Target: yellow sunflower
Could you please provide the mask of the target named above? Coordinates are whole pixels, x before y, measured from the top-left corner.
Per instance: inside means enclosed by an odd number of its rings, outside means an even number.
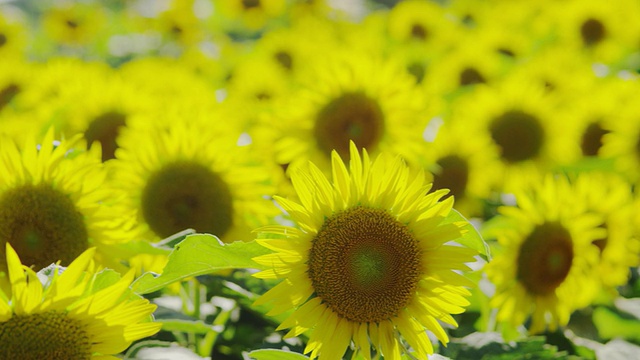
[[[128,288],[133,278],[133,273],[129,272],[117,281],[106,286],[97,282],[101,274],[91,275],[86,272],[90,266],[95,250],[91,248],[83,252],[63,271],[57,266],[50,270],[52,274],[45,285],[41,284],[40,275],[22,264],[18,255],[10,245],[6,244],[6,260],[11,286],[10,294],[0,292],[0,359],[120,359],[114,355],[125,350],[132,342],[152,335],[159,331],[161,324],[148,321],[156,306],[130,292]]]
[[[403,43],[418,43],[423,44],[431,50],[438,52],[451,47],[455,42],[459,34],[460,29],[457,23],[446,15],[446,8],[435,2],[430,1],[412,0],[406,0],[399,3],[389,12],[388,19],[388,34],[391,39]]]
[[[548,8],[548,21],[556,25],[556,35],[559,43],[568,51],[579,51],[593,60],[608,63],[620,61],[625,55],[637,50],[637,35],[640,30],[640,26],[637,20],[637,16],[640,12],[639,4],[632,0],[621,0],[607,4],[594,0],[583,1],[579,0],[571,0],[560,4],[556,3]]]
[[[327,172],[330,168],[330,153],[335,149],[345,159],[349,153],[349,141],[353,140],[359,147],[363,147],[373,154],[383,151],[401,154],[412,161],[422,140],[421,134],[427,121],[428,101],[418,96],[413,77],[408,74],[400,62],[367,52],[353,50],[346,53],[333,46],[333,53],[317,62],[313,71],[307,72],[302,80],[302,87],[278,105],[272,116],[266,119],[263,127],[277,133],[274,148],[276,159],[280,164],[290,164],[291,168],[310,160]]]
[[[485,151],[486,144],[472,133],[468,133],[466,127],[453,123],[448,122],[441,125],[432,141],[425,144],[423,154],[426,168],[433,174],[433,190],[446,189],[450,190],[450,195],[454,196],[456,203],[455,208],[465,216],[470,217],[482,215],[482,200],[488,199],[492,194],[491,184],[495,184],[499,175],[499,160],[495,154]]]
[[[271,21],[285,13],[286,5],[284,0],[215,0],[214,5],[219,11],[218,21],[222,23],[223,27],[243,31],[256,31],[266,26]]]
[[[367,150],[362,149],[362,158],[353,141],[350,145],[349,171],[335,150],[332,154],[333,184],[312,163],[291,175],[300,203],[277,197],[277,201],[297,223],[298,228],[277,225],[261,228],[258,242],[274,252],[253,259],[270,268],[254,275],[259,278],[284,280],[256,300],[256,305],[272,303],[273,307],[269,314],[274,315],[294,309],[277,329],[291,329],[286,336],[292,337],[310,331],[309,340],[304,352],[323,359],[340,359],[350,344],[366,359],[371,359],[371,346],[387,360],[399,359],[404,346],[402,338],[413,348],[413,355],[423,359],[434,350],[425,330],[432,332],[445,345],[449,338],[439,321],[456,326],[451,314],[462,313],[469,302],[464,298],[470,294],[466,287],[473,284],[456,271],[469,269],[465,263],[474,261],[476,251],[450,243],[461,236],[463,222],[444,222],[453,205],[453,198],[438,201],[448,191],[442,190],[427,194],[432,186],[424,182],[424,174],[410,172],[400,158],[391,159],[383,153],[371,163]]]
[[[571,314],[574,310],[588,305],[598,291],[600,283],[597,271],[599,250],[591,243],[606,236],[606,230],[598,226],[603,222],[602,217],[587,211],[584,200],[577,197],[566,177],[549,175],[538,181],[529,176],[511,188],[518,205],[501,207],[498,212],[512,225],[496,235],[502,251],[496,254],[486,268],[487,277],[496,285],[496,291],[490,302],[491,306],[498,309],[497,320],[515,326],[522,325],[531,315],[530,333],[539,333],[548,327],[551,331],[568,323]]]
[[[102,146],[102,160],[106,161],[114,158],[117,147],[117,140],[121,129],[127,126],[128,119],[135,116],[139,113],[149,112],[155,105],[152,96],[134,82],[119,76],[120,74],[114,71],[96,74],[89,72],[85,73],[85,81],[68,83],[65,87],[59,89],[57,99],[44,106],[50,113],[50,120],[62,135],[69,137],[81,133],[90,148],[97,142]]]
[[[59,44],[70,45],[75,46],[89,44],[95,41],[97,36],[105,29],[106,21],[106,17],[105,10],[99,2],[89,4],[77,2],[75,3],[67,3],[49,8],[42,16],[41,23],[43,33],[48,38]]]
[[[0,58],[5,59],[12,57],[23,57],[26,46],[26,33],[27,33],[25,25],[20,22],[24,19],[15,20],[16,15],[23,15],[18,13],[10,13],[5,14],[0,8]]]
[[[67,266],[73,259],[89,247],[98,247],[95,256],[98,263],[117,267],[116,259],[105,253],[106,246],[130,240],[127,230],[128,213],[117,206],[121,196],[106,179],[107,173],[100,161],[99,146],[89,151],[83,151],[84,143],[79,136],[58,142],[54,141],[53,130],[36,141],[34,137],[19,146],[10,138],[2,137],[0,152],[0,244],[3,250],[5,243],[10,243],[20,255],[25,263],[38,269],[59,261]],[[4,261],[5,254],[0,252],[0,269],[6,268]]]
[[[639,258],[640,244],[633,228],[633,218],[635,211],[630,183],[618,175],[611,173],[596,172],[592,173],[580,173],[574,181],[577,197],[584,198],[587,209],[603,217],[604,221],[601,225],[607,232],[606,236],[595,240],[593,244],[597,246],[600,252],[599,274],[603,284],[611,289],[626,284],[630,274],[630,269],[639,265]]]
[[[116,182],[127,195],[123,205],[136,213],[137,231],[144,240],[157,241],[187,229],[215,235],[225,242],[250,239],[252,228],[266,223],[276,212],[268,198],[275,189],[270,175],[275,169],[261,163],[249,146],[237,146],[239,132],[231,131],[229,124],[217,126],[213,123],[202,122],[211,114],[182,109],[164,114],[175,120],[170,128],[155,124],[141,125],[134,124],[123,131],[121,145],[117,153],[117,157],[111,164]],[[191,121],[187,123],[181,117]]]
[[[466,96],[458,98],[452,106],[453,111],[452,120],[466,127],[468,131],[478,137],[484,137],[483,142],[487,144],[485,151],[494,152],[500,159],[502,176],[508,176],[513,173],[566,163],[567,159],[572,159],[575,146],[564,140],[567,135],[567,124],[558,118],[557,102],[553,95],[545,92],[543,87],[537,82],[521,82],[519,78],[510,77],[499,83],[489,86],[477,88]]]

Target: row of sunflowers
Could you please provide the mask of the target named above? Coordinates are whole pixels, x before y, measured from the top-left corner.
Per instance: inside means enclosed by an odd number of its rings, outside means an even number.
[[[640,199],[635,188],[640,178],[640,110],[636,98],[640,90],[640,3],[634,0],[597,1],[353,0],[106,0],[0,0],[0,359],[328,359],[502,359],[521,358],[630,359],[640,351]]]

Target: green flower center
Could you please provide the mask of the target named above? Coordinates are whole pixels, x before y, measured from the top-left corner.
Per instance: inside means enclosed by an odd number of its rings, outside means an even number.
[[[60,260],[63,265],[67,265],[88,247],[88,234],[83,215],[77,209],[70,197],[46,184],[38,185],[25,185],[8,190],[0,196],[0,243],[2,247],[0,251],[0,265],[6,266],[4,251],[5,243],[9,242],[19,255],[22,261],[29,266],[34,265],[38,270]]]
[[[491,124],[489,129],[492,138],[501,150],[501,156],[507,162],[512,163],[530,160],[536,157],[541,151],[545,136],[544,129],[537,118],[527,113],[517,110],[512,110],[506,112],[495,119]]]
[[[456,155],[449,155],[438,160],[437,164],[441,170],[434,172],[433,189],[449,189],[451,195],[455,196],[456,198],[464,196],[469,178],[469,173],[468,164],[466,160]]]
[[[330,102],[320,110],[317,116],[314,129],[314,135],[320,149],[329,155],[334,148],[345,160],[349,155],[349,144],[351,139],[360,148],[365,148],[371,151],[377,146],[384,132],[384,115],[377,101],[360,92],[344,94]]]
[[[517,261],[517,278],[530,294],[545,296],[551,293],[564,282],[571,268],[573,260],[573,242],[570,234],[563,226],[557,223],[546,223],[536,227],[521,245]]]
[[[421,271],[421,254],[419,244],[406,226],[400,223],[385,210],[360,207],[355,207],[336,214],[327,219],[312,242],[308,263],[308,273],[317,296],[321,298],[325,304],[340,316],[354,322],[377,322],[393,317],[408,304],[416,290]]]
[[[94,141],[100,142],[102,149],[102,162],[115,158],[115,152],[118,146],[116,140],[118,136],[120,129],[125,126],[126,116],[118,112],[113,111],[109,111],[95,118],[89,125],[84,134],[89,148]]]
[[[0,111],[11,102],[16,95],[18,95],[21,90],[19,86],[15,83],[11,83],[6,86],[0,90]]]
[[[606,35],[606,29],[603,23],[598,20],[593,18],[589,18],[582,24],[580,30],[581,36],[583,41],[586,46],[591,46],[596,44],[604,39]]]
[[[232,197],[231,192],[227,184],[220,176],[201,164],[183,161],[170,164],[165,166],[150,177],[142,195],[142,212],[145,220],[153,231],[159,236],[164,238],[189,228],[194,229],[198,232],[209,233],[222,238],[231,227],[233,218]]]
[[[475,84],[486,83],[485,79],[479,71],[471,67],[467,67],[460,73],[459,82],[461,86],[471,85]]]
[[[593,122],[588,126],[583,134],[581,141],[581,148],[583,156],[597,156],[599,151],[603,144],[603,137],[610,132],[602,128],[598,122]]]
[[[79,360],[92,358],[91,349],[91,341],[87,333],[86,325],[79,321],[68,317],[65,313],[56,311],[26,315],[14,315],[8,320],[0,323],[0,359],[40,360],[45,359],[75,359]]]

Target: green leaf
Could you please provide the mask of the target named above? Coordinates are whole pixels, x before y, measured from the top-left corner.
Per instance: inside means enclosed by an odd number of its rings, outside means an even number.
[[[264,269],[264,266],[257,264],[251,258],[271,252],[254,241],[248,242],[236,242],[228,244],[222,243],[217,237],[206,234],[188,235],[180,244],[176,245],[173,251],[169,255],[168,262],[161,275],[155,276],[151,273],[145,273],[132,284],[132,289],[139,294],[145,294],[159,290],[172,283],[190,277],[210,274],[222,270],[243,268]]]
[[[489,261],[491,257],[489,247],[475,227],[461,214],[456,209],[452,209],[446,218],[444,223],[463,222],[466,224],[462,227],[464,233],[461,238],[456,240],[457,243],[478,251],[480,255],[484,260]]]
[[[196,321],[183,320],[177,319],[158,319],[155,321],[162,324],[162,330],[167,331],[175,331],[193,334],[205,334],[211,332],[219,333],[224,330],[224,326],[209,325],[200,320]]]
[[[97,292],[114,284],[121,279],[121,275],[117,272],[113,270],[109,269],[105,269],[98,273],[95,278],[91,291],[91,295]]]
[[[300,354],[288,351],[275,349],[263,349],[261,350],[256,350],[249,353],[248,354],[251,359],[260,360],[308,360],[308,357]]]
[[[632,340],[640,340],[640,322],[636,319],[625,318],[611,310],[605,307],[599,307],[593,310],[593,322],[597,329],[600,336],[604,339],[610,339],[620,337]]]

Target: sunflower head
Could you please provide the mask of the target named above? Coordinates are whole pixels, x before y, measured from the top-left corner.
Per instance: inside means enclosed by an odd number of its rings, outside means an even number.
[[[452,270],[469,270],[465,263],[474,261],[475,250],[449,244],[461,236],[463,223],[447,221],[453,202],[453,197],[441,200],[447,189],[429,193],[432,184],[426,183],[424,174],[413,172],[398,158],[392,160],[383,153],[372,163],[366,150],[359,151],[351,141],[349,171],[336,150],[332,154],[333,183],[312,163],[292,174],[292,181],[301,203],[275,198],[297,224],[297,228],[273,225],[263,229],[257,242],[276,252],[253,259],[269,268],[255,276],[284,280],[257,300],[256,304],[274,302],[274,308],[270,313],[274,315],[293,308],[293,313],[280,325],[279,329],[291,328],[287,336],[295,336],[312,329],[305,352],[311,352],[311,357],[340,358],[351,342],[364,357],[370,359],[371,347],[387,358],[400,357],[401,335],[421,357],[434,351],[424,330],[432,331],[444,344],[449,339],[438,321],[456,326],[451,314],[463,313],[470,282]]]
[[[64,271],[56,265],[37,274],[21,263],[17,254],[10,245],[6,243],[6,260],[11,288],[9,294],[4,294],[0,289],[0,359],[18,358],[28,360],[35,359],[87,359],[116,354],[126,349],[133,341],[155,334],[160,329],[160,324],[147,321],[156,307],[144,299],[132,294],[128,288],[133,278],[132,272],[114,281],[109,271],[93,274],[86,271],[91,267],[95,249],[91,248],[80,254]],[[47,280],[45,284],[41,283],[40,277]]]

